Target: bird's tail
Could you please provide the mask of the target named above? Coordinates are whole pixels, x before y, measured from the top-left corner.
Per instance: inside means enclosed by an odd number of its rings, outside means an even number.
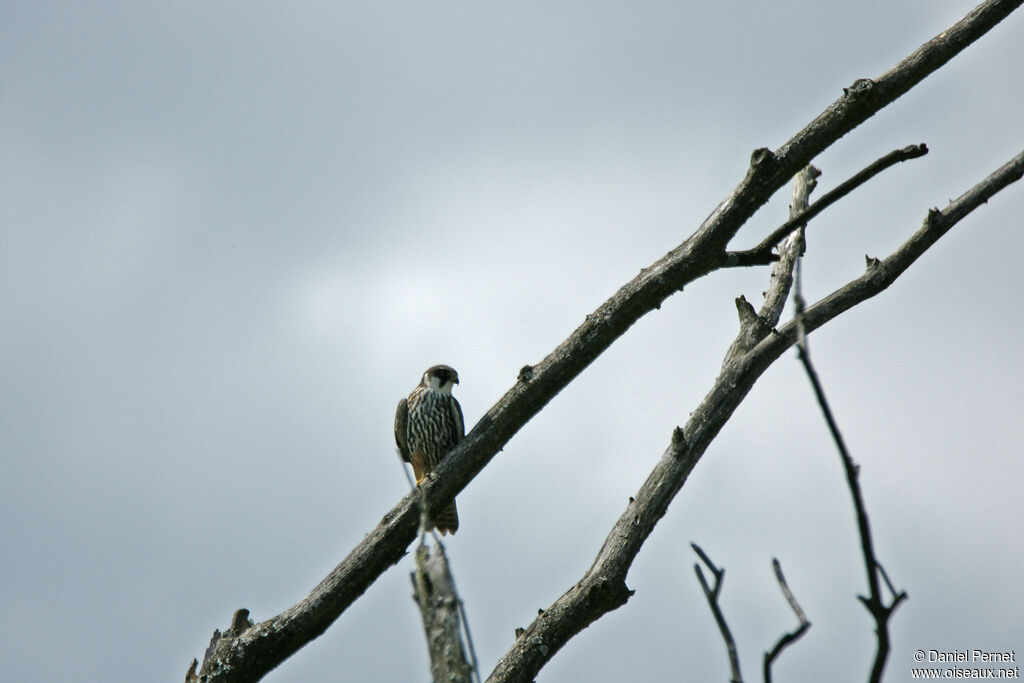
[[[450,533],[454,534],[458,530],[459,523],[456,505],[454,499],[450,504],[446,506],[438,513],[433,518],[433,522],[437,531],[443,535]]]

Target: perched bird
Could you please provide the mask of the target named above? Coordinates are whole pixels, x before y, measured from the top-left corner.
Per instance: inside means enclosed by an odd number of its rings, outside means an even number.
[[[459,383],[458,372],[446,365],[436,365],[426,370],[419,384],[406,399],[399,400],[395,418],[395,440],[402,458],[412,465],[417,484],[421,482],[465,435],[464,421],[460,404],[452,394],[453,386]],[[449,505],[431,515],[434,527],[443,535],[448,532],[455,533],[459,523],[454,499]]]

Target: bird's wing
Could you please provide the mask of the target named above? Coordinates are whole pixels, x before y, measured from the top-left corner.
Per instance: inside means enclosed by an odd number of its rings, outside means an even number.
[[[465,435],[465,430],[464,419],[461,406],[456,398],[452,397],[454,423],[453,426],[453,443],[458,443]]]
[[[404,398],[399,401],[396,412],[394,429],[395,431],[395,440],[401,456],[404,461],[411,462],[407,444],[407,432],[408,410],[407,398]]]

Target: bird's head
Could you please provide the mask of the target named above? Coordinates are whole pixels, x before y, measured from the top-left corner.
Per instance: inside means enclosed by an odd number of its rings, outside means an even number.
[[[459,383],[458,372],[451,367],[446,365],[437,365],[430,368],[423,374],[422,385],[432,390],[436,390],[446,393],[450,393],[454,385]]]

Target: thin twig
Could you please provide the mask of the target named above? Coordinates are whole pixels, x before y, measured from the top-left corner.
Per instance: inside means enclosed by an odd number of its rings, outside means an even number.
[[[464,631],[465,639],[469,652],[470,659],[471,675],[475,683],[481,683],[479,664],[471,634],[465,605],[460,596],[457,595],[459,612]]]
[[[783,593],[791,607],[801,623],[807,622],[805,614],[799,605],[789,587],[783,575],[780,562],[774,557],[772,561],[774,571],[778,582]]]
[[[866,508],[858,481],[859,469],[850,455],[828,403],[818,376],[811,362],[803,324],[804,306],[800,292],[800,271],[798,266],[795,291],[796,307],[796,319],[798,330],[797,355],[807,374],[842,461],[856,514],[861,545],[870,593],[870,597],[859,596],[876,623],[876,652],[869,683],[879,683],[890,651],[888,621],[893,611],[907,596],[904,591],[896,592],[876,559]],[[879,574],[883,575],[893,597],[892,602],[886,606],[879,584]]]
[[[819,404],[840,454],[856,513],[861,546],[870,593],[869,597],[859,596],[876,623],[876,633],[877,647],[869,681],[875,683],[880,681],[890,649],[888,621],[893,611],[908,596],[904,591],[894,592],[892,602],[886,605],[880,592],[878,564],[876,559],[866,510],[858,481],[858,468],[851,458],[829,407],[819,380],[804,345],[798,347],[798,357],[804,366],[812,385]]]
[[[799,620],[799,625],[795,630],[785,634],[778,640],[772,650],[764,655],[763,671],[764,683],[772,683],[771,666],[776,657],[780,654],[782,650],[800,638],[810,628],[811,624],[807,619],[805,614],[797,602],[782,573],[781,565],[777,559],[773,558],[772,563],[777,580],[784,595]]]
[[[894,597],[898,594],[882,564],[876,561],[876,565],[878,570],[886,585],[891,595]]]
[[[725,568],[718,569],[703,550],[695,543],[689,544],[715,577],[713,587],[709,585],[699,564],[694,563],[694,569],[710,608],[726,645],[731,671],[731,683],[742,683],[739,660],[735,642],[719,605],[718,600],[724,578]]]
[[[430,521],[427,502],[422,490],[418,488],[405,461],[401,457],[401,453],[396,450],[399,456],[399,462],[408,483],[413,494],[419,494],[420,500],[420,522],[418,531],[420,547],[425,544],[427,530],[430,530],[436,542],[440,544],[440,539],[435,530],[430,528]]]
[[[827,208],[881,172],[898,163],[923,156],[929,151],[926,145],[922,143],[893,151],[878,159],[830,191],[825,193],[815,202],[797,213],[767,236],[756,246],[748,250],[729,252],[730,260],[728,266],[737,266],[764,265],[779,259],[772,252],[777,244],[799,226],[805,225]]]
[[[470,671],[473,681],[480,683],[480,678],[478,662],[468,620],[464,602],[458,592],[453,577],[452,586],[452,591],[458,607],[461,625],[470,660]],[[445,561],[449,566],[450,572],[450,563],[444,545],[439,538],[437,540],[437,545]]]
[[[410,474],[409,469],[406,465],[405,461],[402,458],[400,452],[396,450],[396,452],[399,456],[399,462],[403,472],[409,484],[412,491],[416,491],[416,486],[412,475]]]

